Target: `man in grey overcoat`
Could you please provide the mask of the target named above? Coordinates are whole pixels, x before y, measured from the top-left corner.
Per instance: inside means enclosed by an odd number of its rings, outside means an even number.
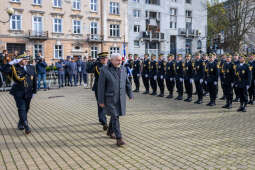
[[[126,113],[126,93],[130,100],[134,99],[133,98],[133,96],[131,84],[128,78],[128,76],[125,68],[121,65],[122,61],[122,58],[120,54],[112,54],[111,57],[111,63],[108,65],[103,67],[100,73],[98,85],[98,102],[100,107],[105,108],[105,112],[111,116],[111,120],[110,120],[108,132],[107,134],[112,138],[114,133],[117,140],[117,145],[120,146],[124,145],[125,143],[122,138],[122,133],[121,135],[120,127],[119,116],[124,116]]]

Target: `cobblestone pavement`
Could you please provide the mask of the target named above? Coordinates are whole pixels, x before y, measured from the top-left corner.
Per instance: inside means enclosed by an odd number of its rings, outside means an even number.
[[[91,90],[76,87],[72,88],[58,89],[47,91],[39,91],[32,102],[28,118],[33,132],[27,136],[23,132],[16,130],[18,116],[13,98],[6,92],[0,93],[0,169],[40,169],[44,170],[49,169],[130,169],[255,169],[255,106],[249,106],[246,113],[235,112],[238,106],[237,102],[232,110],[221,109],[223,101],[217,101],[217,107],[209,107],[175,100],[155,97],[149,95],[135,94],[135,100],[127,105],[127,116],[121,118],[121,128],[127,145],[121,148],[116,147],[116,141],[108,138],[98,123],[95,98]]]

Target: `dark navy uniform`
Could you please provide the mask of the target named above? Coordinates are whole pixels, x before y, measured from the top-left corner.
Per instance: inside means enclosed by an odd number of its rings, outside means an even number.
[[[178,100],[182,100],[183,98],[183,88],[184,72],[184,63],[181,61],[176,61],[176,86],[178,93],[178,95],[176,99]]]
[[[228,109],[232,108],[233,92],[233,88],[235,81],[235,73],[236,75],[234,68],[234,64],[230,62],[224,62],[224,64],[220,71],[222,75],[221,81],[224,91],[226,100],[226,104],[222,107]]]
[[[142,64],[142,78],[144,86],[146,90],[144,93],[144,94],[148,94],[149,92],[149,70],[150,64],[151,64],[149,59],[145,59]]]
[[[92,89],[95,93],[96,99],[98,102],[98,83],[100,72],[104,65],[98,61],[97,61],[94,66],[94,75],[95,79],[94,80],[94,84]],[[98,108],[98,114],[99,122],[104,126],[108,125],[107,124],[107,119],[105,114],[103,110],[104,109],[100,107],[98,103],[97,102]]]
[[[189,61],[185,61],[184,74],[184,83],[187,95],[187,99],[185,101],[189,102],[192,101],[193,85],[192,86],[193,80],[194,69],[193,71],[194,64],[193,64],[190,59]]]
[[[223,85],[224,81],[224,75],[223,71],[224,65],[226,61],[225,59],[220,59],[222,60],[218,63],[219,71],[219,75],[221,83],[221,87],[223,92],[223,96],[219,99],[221,100],[225,100],[226,95],[225,94],[224,83]]]
[[[128,72],[126,73],[128,73],[128,77],[131,84],[132,84],[132,74],[131,70],[132,70],[134,66],[134,62],[133,59],[129,59],[125,65],[125,67],[126,67]]]
[[[206,81],[203,81],[203,85],[202,83],[203,89],[203,96],[206,96],[207,95],[209,91],[208,86]],[[207,60],[201,60],[204,62],[205,66],[210,62]],[[205,75],[206,77],[206,72]]]
[[[167,62],[166,66],[166,70],[165,79],[167,88],[169,92],[169,96],[166,97],[168,98],[173,98],[173,92],[175,85],[175,79],[176,73],[175,69],[176,65],[175,67],[175,62],[174,60],[172,61]]]
[[[249,97],[250,99],[249,104],[254,104],[255,98],[255,60],[249,62],[249,67],[251,71],[252,76],[251,85],[249,89]]]
[[[240,97],[237,85],[238,82],[236,81],[234,86],[234,90],[236,98],[235,97],[234,102],[238,102],[240,99]],[[232,62],[234,63],[234,69],[237,70],[240,64],[240,63],[241,62],[237,61]],[[235,77],[235,81],[236,80],[239,78]]]
[[[158,65],[157,61],[153,60],[152,60],[150,64],[149,71],[150,83],[153,93],[152,91],[151,95],[156,95],[157,93],[157,79]]]
[[[205,83],[208,88],[209,93],[210,97],[210,103],[209,101],[208,106],[214,106],[215,104],[216,97],[218,92],[217,89],[218,91],[218,67],[217,63],[213,61],[214,62],[208,62],[205,67],[206,76],[206,80],[205,82],[207,83]]]
[[[37,79],[35,70],[34,66],[30,65],[22,66],[19,64],[11,65],[7,64],[3,66],[3,71],[7,74],[13,78],[14,83],[10,91],[10,94],[13,95],[18,109],[19,119],[18,128],[21,130],[25,129],[26,134],[29,134],[31,131],[29,126],[28,125],[27,115],[30,107],[30,103],[33,95],[37,92]]]
[[[165,87],[164,80],[166,68],[166,62],[164,60],[160,60],[159,62],[158,60],[158,71],[157,78],[158,84],[160,91],[159,97],[163,97],[164,95],[164,91]]]
[[[246,106],[248,102],[248,88],[250,87],[251,83],[251,71],[248,64],[242,63],[240,63],[239,68],[238,66],[236,73],[237,79],[236,83],[237,82],[238,93],[240,96],[240,109],[239,107],[238,111],[242,111],[245,112],[246,110]]]
[[[202,86],[204,81],[205,73],[204,66],[205,68],[205,63],[201,60],[196,60],[194,66],[194,80],[196,88],[197,96],[198,94],[198,100],[194,103],[200,104],[202,103],[203,97],[203,88]]]
[[[134,61],[133,72],[133,76],[134,82],[136,87],[135,92],[139,92],[140,85],[140,81],[141,67],[140,60],[138,59]]]

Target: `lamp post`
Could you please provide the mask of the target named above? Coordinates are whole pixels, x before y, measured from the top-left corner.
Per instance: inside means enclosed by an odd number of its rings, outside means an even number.
[[[1,21],[0,19],[0,23],[5,23],[9,22],[11,17],[14,13],[14,9],[12,8],[8,8],[6,11],[9,17],[7,21]]]

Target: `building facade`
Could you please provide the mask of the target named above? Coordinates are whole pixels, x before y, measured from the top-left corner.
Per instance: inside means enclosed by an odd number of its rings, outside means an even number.
[[[67,56],[78,57],[91,56],[95,58],[100,51],[107,51],[111,53],[116,52],[122,52],[124,43],[127,49],[128,36],[127,19],[127,0],[1,0],[0,10],[2,14],[7,8],[11,7],[15,10],[15,14],[11,17],[10,22],[0,25],[0,51],[7,49],[10,54],[15,50],[17,50],[21,53],[26,49],[31,51],[34,58],[40,51],[48,63],[54,62],[59,59],[64,58]]]
[[[198,51],[202,52],[206,52],[207,23],[207,5],[205,0],[130,0],[128,3],[128,12],[129,42],[128,40],[129,48],[129,53],[134,54],[138,54],[141,56],[145,53],[154,54],[158,55],[159,53],[168,54],[184,54],[189,53],[193,54]]]

